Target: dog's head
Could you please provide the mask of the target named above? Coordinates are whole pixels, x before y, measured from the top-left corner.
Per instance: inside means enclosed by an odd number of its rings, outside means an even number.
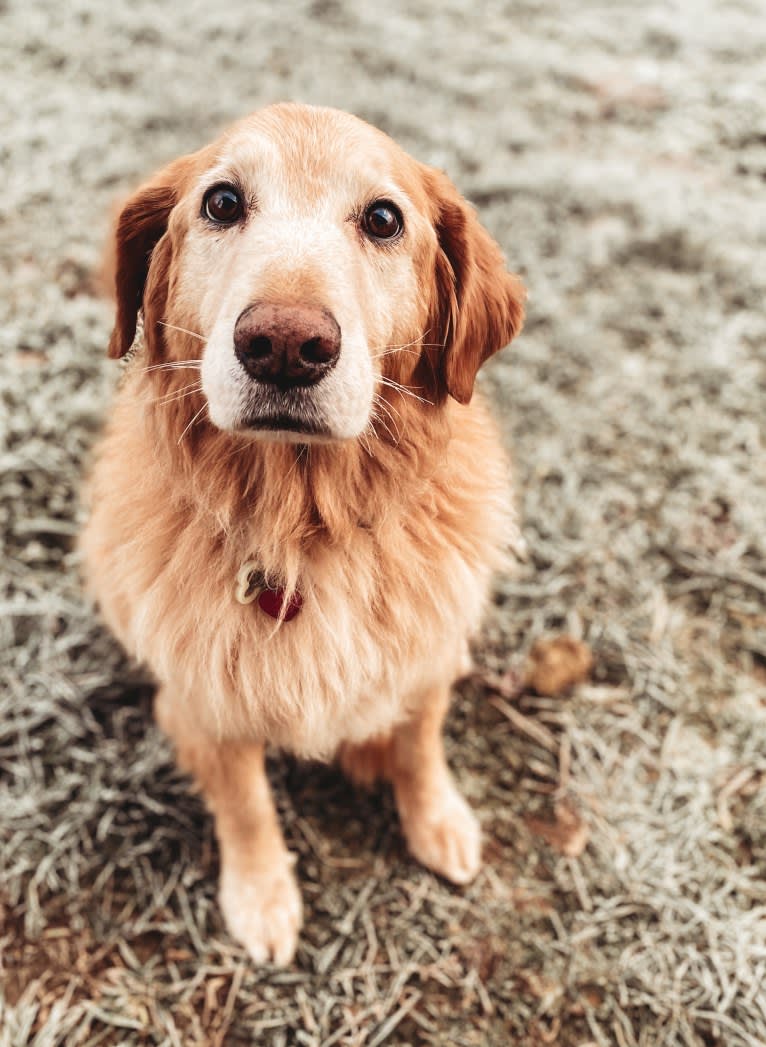
[[[506,272],[501,251],[479,223],[474,212],[444,175],[413,160],[385,135],[352,116],[333,110],[278,104],[237,123],[213,145],[170,164],[136,192],[123,209],[117,226],[115,278],[118,316],[108,351],[116,358],[130,349],[142,308],[150,364],[201,361],[201,388],[211,422],[220,429],[296,441],[346,439],[360,436],[375,417],[375,402],[399,386],[434,405],[449,397],[468,403],[481,364],[518,334],[523,319],[523,290],[517,278]]]

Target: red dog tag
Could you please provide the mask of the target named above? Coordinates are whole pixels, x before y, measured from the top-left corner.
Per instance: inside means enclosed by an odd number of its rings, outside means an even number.
[[[275,589],[265,588],[257,595],[257,603],[264,612],[275,619],[279,619],[281,615],[284,621],[289,621],[296,617],[303,605],[302,595],[297,590],[293,593],[285,605],[285,592],[282,588]]]

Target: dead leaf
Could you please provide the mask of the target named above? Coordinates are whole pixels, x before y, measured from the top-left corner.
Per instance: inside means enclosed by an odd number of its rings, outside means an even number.
[[[571,804],[564,799],[555,804],[555,821],[550,822],[535,818],[525,819],[526,825],[532,832],[546,840],[554,850],[568,857],[577,858],[583,854],[589,838],[589,830],[587,824]]]
[[[587,678],[592,670],[594,659],[590,648],[584,643],[566,635],[540,639],[532,646],[524,675],[524,684],[538,694],[554,697],[562,694]]]

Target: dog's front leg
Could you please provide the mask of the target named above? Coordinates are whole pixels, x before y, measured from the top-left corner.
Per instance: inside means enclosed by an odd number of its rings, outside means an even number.
[[[481,833],[478,821],[459,791],[447,765],[442,742],[442,727],[449,703],[449,686],[434,688],[424,695],[414,716],[395,730],[390,742],[388,775],[392,782],[404,833],[411,852],[420,862],[455,883],[466,884],[478,874],[481,863]]]
[[[478,821],[459,791],[447,765],[442,740],[442,727],[449,703],[449,686],[435,686],[421,696],[411,717],[389,735],[372,738],[366,742],[341,745],[338,755],[342,769],[357,784],[370,786],[378,777],[392,783],[403,830],[411,852],[421,863],[458,885],[470,882],[478,872],[481,864],[481,833]]]
[[[245,946],[256,963],[263,963],[270,959],[280,965],[287,965],[293,958],[302,921],[302,902],[293,872],[294,858],[285,845],[265,771],[263,747],[258,744],[220,744],[216,749],[215,769],[203,787],[214,816],[221,857],[220,904],[230,933]]]
[[[272,962],[286,966],[293,958],[302,921],[302,902],[293,872],[294,859],[284,842],[265,770],[264,749],[260,744],[241,742],[218,742],[190,727],[186,717],[172,716],[159,699],[156,712],[160,723],[176,744],[179,764],[195,777],[215,818],[215,830],[219,842],[221,867],[219,898],[226,924],[233,937],[243,944],[256,963]]]

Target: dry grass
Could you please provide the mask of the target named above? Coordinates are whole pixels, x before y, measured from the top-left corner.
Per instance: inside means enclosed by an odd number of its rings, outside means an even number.
[[[764,482],[766,173],[766,22],[747,2],[633,5],[489,4],[480,18],[458,4],[386,5],[386,16],[337,0],[280,8],[236,0],[224,9],[189,3],[180,22],[171,4],[24,3],[3,6],[1,151],[10,162],[1,197],[0,384],[0,1046],[197,1045],[595,1044],[622,1047],[760,1047],[766,1040],[766,572],[766,486]],[[382,125],[422,158],[446,167],[478,206],[533,290],[528,331],[486,378],[516,456],[529,559],[515,579],[501,579],[478,656],[479,673],[460,687],[449,729],[453,761],[486,829],[486,869],[471,888],[457,892],[415,866],[406,856],[387,792],[354,795],[335,770],[275,759],[270,768],[305,892],[307,929],[293,970],[254,970],[224,933],[214,899],[217,858],[208,819],[149,720],[151,684],[125,660],[80,599],[74,555],[78,479],[114,379],[103,359],[110,310],[90,292],[107,213],[117,191],[161,160],[198,145],[224,120],[279,96],[340,104]],[[565,631],[586,641],[596,657],[593,678],[562,697],[537,696],[522,685],[525,653],[538,638]]]

